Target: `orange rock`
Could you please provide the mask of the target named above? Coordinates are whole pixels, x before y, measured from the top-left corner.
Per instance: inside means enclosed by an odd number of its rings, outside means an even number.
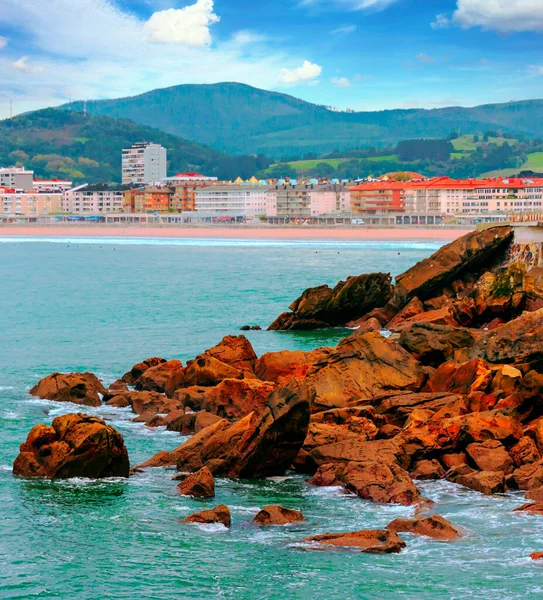
[[[433,515],[428,517],[418,517],[413,519],[397,518],[387,525],[386,529],[398,533],[407,532],[429,537],[442,541],[454,541],[462,537],[462,534],[451,522],[439,515]]]
[[[190,496],[197,498],[210,498],[215,496],[215,488],[214,479],[211,473],[207,467],[204,467],[195,473],[190,475],[177,486],[180,494]]]
[[[451,453],[449,454],[445,454],[441,457],[442,461],[446,468],[450,469],[450,468],[465,464],[467,463],[467,455],[464,453]]]
[[[396,314],[393,319],[388,322],[386,329],[393,331],[400,331],[402,328],[408,320],[425,312],[425,308],[421,301],[416,296],[409,301],[407,305]]]
[[[393,321],[387,325],[387,329],[396,332],[400,332],[416,325],[425,324],[436,326],[458,326],[449,306],[445,306],[439,309],[423,312],[402,320]]]
[[[543,503],[534,502],[532,503],[526,503],[517,508],[514,509],[514,512],[523,512],[531,514],[543,515]]]
[[[253,373],[255,364],[257,357],[249,341],[244,335],[234,336],[229,335],[225,337],[215,346],[205,351],[204,354],[212,357],[228,365],[249,373]]]
[[[54,373],[42,379],[35,386],[30,389],[30,394],[41,398],[62,402],[69,402],[81,405],[90,406],[100,406],[102,403],[100,395],[106,395],[107,391],[96,376],[91,373],[70,373],[64,374],[58,373]]]
[[[183,519],[182,522],[187,523],[199,523],[203,524],[222,523],[225,527],[230,528],[231,522],[231,513],[227,506],[223,504],[219,504],[214,508],[210,510],[204,510],[193,514]]]
[[[535,552],[529,555],[532,560],[543,560],[543,552]]]
[[[451,472],[447,473],[447,478],[456,483],[464,486],[484,494],[489,495],[497,493],[501,493],[505,491],[504,473],[500,471],[498,472],[485,471],[479,472],[473,471],[451,477]]]
[[[207,393],[204,401],[202,405],[202,409],[209,412],[230,420],[238,419],[252,412],[258,415],[264,410],[268,398],[270,394],[276,386],[273,383],[256,379],[225,379]]]
[[[502,443],[497,440],[487,440],[481,443],[474,443],[467,446],[466,451],[478,468],[483,471],[499,471],[505,473],[510,473],[513,469],[513,463],[511,458]]]
[[[519,439],[518,443],[510,448],[509,453],[516,468],[526,464],[530,464],[538,461],[541,457],[536,445],[532,439],[525,435]]]
[[[163,358],[153,357],[145,360],[133,366],[131,370],[124,374],[121,379],[129,385],[135,385],[140,376],[148,369],[167,361]]]
[[[30,432],[26,441],[20,446],[20,453],[14,461],[13,474],[28,477],[44,477],[52,479],[62,479],[76,477],[100,478],[105,477],[129,477],[129,463],[128,454],[122,436],[113,427],[109,426],[101,419],[77,413],[64,415],[54,419],[51,426],[37,425]]]
[[[304,516],[300,511],[291,509],[278,505],[267,505],[259,511],[252,521],[260,525],[284,525],[304,520]]]
[[[168,381],[165,386],[165,391],[168,396],[173,396],[176,390],[193,386],[202,386],[206,387],[215,386],[225,379],[244,379],[246,372],[222,362],[212,356],[202,354],[189,361],[184,369],[177,370]]]
[[[315,544],[337,548],[345,547],[358,549],[364,553],[399,553],[406,545],[400,537],[395,533],[387,530],[361,530],[361,531],[341,533],[330,533],[318,535],[303,539],[302,542]]]
[[[483,360],[475,359],[461,365],[456,365],[449,363],[445,363],[439,367],[434,375],[429,380],[426,386],[426,390],[431,392],[446,391],[451,393],[466,394],[476,391],[486,391],[489,387],[492,381],[493,372]]]
[[[164,392],[166,384],[171,377],[176,373],[182,370],[182,363],[178,360],[169,360],[147,369],[138,379],[135,384],[136,390],[141,391],[143,390],[148,391]]]
[[[329,354],[331,350],[327,348],[322,348],[309,352],[284,350],[279,352],[269,352],[262,355],[255,363],[255,373],[260,380],[271,381],[277,383],[284,383],[293,377],[305,375],[309,366],[323,359]]]
[[[111,393],[115,393],[128,391],[128,387],[126,383],[121,379],[118,379],[111,384],[107,390]]]
[[[445,476],[445,471],[441,465],[435,458],[431,460],[421,460],[416,463],[411,471],[411,476],[417,480],[428,480],[443,479]]]

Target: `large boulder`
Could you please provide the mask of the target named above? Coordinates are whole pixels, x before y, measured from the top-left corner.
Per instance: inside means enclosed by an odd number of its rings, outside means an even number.
[[[444,288],[454,282],[466,273],[474,273],[491,264],[497,259],[505,256],[505,252],[513,237],[513,229],[509,227],[494,227],[481,231],[474,231],[442,247],[429,258],[424,259],[397,277],[392,304],[398,308],[405,306],[415,296],[424,301],[440,294]]]
[[[488,390],[493,379],[494,374],[490,366],[482,359],[477,358],[462,364],[458,364],[452,361],[444,363],[439,367],[428,381],[424,390],[431,392],[446,392],[458,394],[468,394],[471,392],[480,391],[484,392]]]
[[[154,391],[135,391],[131,392],[122,392],[112,397],[106,404],[117,407],[130,406],[134,412],[139,415],[146,413],[155,415],[168,413],[179,408],[178,402]]]
[[[86,372],[82,373],[71,373],[63,374],[58,372],[47,376],[30,389],[29,393],[40,398],[63,402],[70,402],[76,404],[88,406],[100,406],[102,403],[101,397],[109,393],[94,374]]]
[[[355,549],[364,553],[399,553],[406,545],[400,537],[394,532],[387,530],[361,530],[361,531],[341,533],[329,533],[318,535],[303,539],[302,542],[333,548],[348,548]]]
[[[254,412],[249,414],[239,421],[231,423],[224,419],[204,429],[171,452],[160,452],[141,466],[160,466],[177,463],[178,471],[194,472],[206,465],[214,475],[251,478],[283,474],[297,455],[306,437],[309,421],[309,404],[305,387],[294,379],[288,387],[278,388],[272,392],[263,411],[257,416]]]
[[[255,364],[257,357],[249,341],[244,335],[234,336],[229,335],[223,338],[219,344],[205,351],[206,355],[211,356],[224,363],[246,372],[253,373]]]
[[[513,469],[513,462],[508,452],[500,441],[493,439],[489,439],[483,442],[469,444],[466,448],[467,454],[481,471],[500,471],[504,473],[510,473]]]
[[[220,523],[226,527],[229,528],[231,524],[231,513],[227,506],[223,504],[219,504],[215,508],[198,512],[187,517],[182,520],[185,523],[210,524]]]
[[[395,440],[372,440],[366,441],[357,437],[353,437],[345,440],[326,445],[316,447],[310,453],[310,458],[316,467],[331,463],[339,464],[344,466],[350,462],[376,462],[380,461],[384,464],[388,464],[392,462],[397,462],[405,467],[408,466],[408,458],[402,445]]]
[[[264,354],[256,361],[254,371],[257,377],[262,380],[282,384],[294,377],[304,376],[307,372],[310,366],[323,359],[330,353],[331,349],[327,348],[320,348],[310,352],[284,350],[277,352],[269,352]]]
[[[391,278],[389,274],[379,273],[371,273],[347,278],[345,282],[341,281],[332,289],[326,285],[308,289],[297,299],[289,307],[292,313],[284,313],[270,325],[268,329],[275,330],[311,329],[320,327],[344,325],[361,317],[372,310],[384,306],[389,301],[392,295]]]
[[[475,339],[473,333],[468,330],[448,325],[438,325],[430,323],[416,323],[412,327],[404,329],[401,333],[398,343],[423,364],[437,367],[444,362],[452,358],[456,350],[473,346]]]
[[[350,402],[364,398],[370,398],[385,391],[394,390],[405,390],[418,391],[424,383],[425,374],[420,364],[405,350],[391,339],[385,338],[377,332],[371,332],[364,335],[345,339],[326,357],[309,368],[305,380],[313,397],[313,407],[314,411],[347,406]]]
[[[207,467],[203,467],[202,469],[188,476],[177,486],[180,494],[197,498],[210,498],[215,496],[215,484],[213,476]]]
[[[124,382],[129,385],[135,385],[140,376],[148,369],[166,361],[166,359],[158,357],[152,357],[134,365],[131,370],[124,374],[121,379]]]
[[[14,461],[13,474],[28,477],[43,477],[53,479],[62,479],[76,477],[96,478],[111,477],[129,477],[129,460],[123,437],[113,427],[109,426],[101,419],[78,413],[63,415],[54,419],[51,426],[41,424],[32,428],[26,440],[20,447],[20,453]]]
[[[525,312],[519,317],[507,323],[485,333],[478,338],[471,351],[471,356],[481,358],[490,363],[507,364],[528,364],[540,371],[543,364],[543,308],[533,312]]]
[[[300,511],[291,509],[278,505],[269,505],[262,508],[254,517],[253,522],[260,525],[284,525],[304,520],[304,516]]]
[[[171,377],[177,372],[182,371],[182,363],[178,360],[170,360],[158,364],[147,369],[138,379],[135,384],[136,390],[141,391],[143,390],[148,391],[164,392],[166,384]]]
[[[238,419],[252,412],[258,415],[262,413],[266,405],[267,400],[270,394],[276,386],[273,383],[256,379],[225,379],[215,387],[210,389],[202,405],[202,409],[209,412],[230,420]]]
[[[402,518],[395,519],[387,525],[386,529],[397,533],[406,532],[429,537],[442,541],[453,541],[462,537],[462,533],[451,522],[439,515],[432,515],[428,517],[417,517],[412,519]]]

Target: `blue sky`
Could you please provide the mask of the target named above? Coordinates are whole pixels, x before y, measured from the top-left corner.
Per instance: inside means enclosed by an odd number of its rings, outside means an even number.
[[[238,81],[271,90],[282,91],[315,103],[359,110],[477,104],[543,97],[543,19],[542,0],[269,0],[262,2],[244,0],[4,0],[0,1],[0,117],[8,116],[11,98],[15,113],[63,103],[70,99],[118,97],[183,83],[211,83],[221,81]]]

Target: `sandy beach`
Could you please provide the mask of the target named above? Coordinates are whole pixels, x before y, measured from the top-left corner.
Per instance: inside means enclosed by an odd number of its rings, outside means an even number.
[[[356,241],[369,240],[453,240],[469,232],[465,229],[441,228],[429,229],[389,228],[347,228],[343,229],[295,228],[205,227],[182,228],[150,227],[123,227],[76,225],[58,226],[28,225],[16,226],[0,226],[0,237],[75,237],[159,238],[212,239],[235,239],[332,240]]]

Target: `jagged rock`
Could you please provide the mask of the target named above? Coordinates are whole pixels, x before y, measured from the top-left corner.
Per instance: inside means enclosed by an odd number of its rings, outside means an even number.
[[[385,415],[399,423],[403,423],[408,416],[415,410],[428,410],[434,413],[446,407],[462,404],[463,409],[463,401],[462,396],[445,392],[421,392],[417,393],[406,393],[378,398],[374,402],[377,412]]]
[[[206,411],[201,411],[195,414],[194,430],[195,434],[201,431],[207,427],[221,420],[221,417]]]
[[[516,392],[520,385],[522,378],[522,372],[518,369],[510,365],[501,365],[495,373],[492,381],[491,390],[494,393],[499,396],[508,396]]]
[[[543,552],[539,551],[541,552],[534,552],[530,554],[530,558],[533,560],[543,560]]]
[[[415,323],[412,327],[404,329],[401,333],[399,340],[399,344],[412,354],[418,360],[424,364],[437,367],[446,361],[452,358],[456,350],[473,346],[475,339],[472,333],[468,330],[447,325],[439,325],[428,323]]]
[[[373,273],[348,278],[345,282],[341,281],[332,289],[326,285],[308,289],[297,299],[289,307],[292,313],[284,313],[269,326],[268,330],[279,330],[308,329],[322,327],[344,325],[350,321],[358,319],[374,309],[384,306],[392,296],[391,278],[389,274],[379,273]]]
[[[445,471],[441,465],[435,458],[431,460],[421,460],[416,463],[411,471],[411,476],[416,480],[432,480],[443,479],[445,476]]]
[[[409,301],[407,305],[398,312],[387,324],[386,328],[391,331],[398,331],[402,329],[406,321],[425,312],[425,308],[422,302],[416,297],[414,297]]]
[[[459,325],[453,315],[449,306],[445,306],[439,309],[426,311],[405,319],[399,319],[388,324],[387,329],[394,332],[401,332],[416,325],[425,324],[435,326],[446,326],[455,327]]]
[[[176,373],[182,370],[182,363],[178,360],[169,360],[149,368],[139,377],[135,384],[136,390],[141,391],[149,391],[164,392],[166,384],[171,377]]]
[[[404,306],[415,296],[424,301],[439,294],[444,288],[460,278],[466,273],[473,273],[490,264],[497,258],[505,256],[505,252],[513,237],[513,229],[509,227],[496,227],[472,232],[442,247],[430,257],[421,261],[396,278],[396,283],[392,304],[399,308]]]
[[[109,393],[115,394],[119,392],[123,392],[128,391],[128,386],[122,379],[118,379],[111,384],[108,389]]]
[[[227,506],[223,504],[219,504],[215,508],[208,510],[204,510],[193,514],[183,519],[182,522],[187,523],[199,523],[203,524],[222,523],[225,527],[230,528],[231,522],[231,513]]]
[[[254,373],[254,367],[257,357],[252,346],[246,337],[242,335],[236,336],[229,335],[223,338],[219,344],[205,351],[205,354],[214,358],[226,364],[245,372]]]
[[[442,541],[454,541],[462,537],[462,534],[451,522],[439,515],[434,515],[427,517],[418,517],[413,519],[401,518],[394,519],[385,529],[398,533],[407,532],[429,537]]]
[[[526,464],[531,464],[538,461],[541,457],[535,442],[528,436],[525,435],[519,439],[518,443],[510,448],[509,453],[512,459],[514,466],[518,468]]]
[[[188,409],[195,411],[200,411],[209,393],[213,389],[212,387],[196,386],[189,386],[189,387],[177,389],[170,395],[166,390],[166,395],[176,400],[181,408]]]
[[[540,367],[543,363],[543,308],[533,312],[525,312],[519,317],[505,324],[483,334],[478,338],[471,351],[471,356],[481,358],[490,363],[519,365],[526,364],[533,365],[532,368]]]
[[[177,486],[180,494],[190,496],[197,498],[210,498],[215,496],[215,484],[213,476],[207,467],[203,467],[202,469],[190,475]]]
[[[310,458],[317,467],[329,463],[336,463],[345,465],[352,461],[358,462],[379,461],[386,464],[393,462],[397,462],[403,466],[408,466],[408,458],[402,446],[394,440],[376,440],[364,441],[356,438],[352,438],[340,442],[318,447],[311,451]]]
[[[289,388],[280,388],[273,391],[268,400],[266,407],[260,416],[251,413],[239,421],[234,423],[222,420],[204,429],[171,452],[160,452],[141,466],[160,466],[177,463],[178,470],[193,472],[207,465],[214,475],[249,478],[283,474],[290,465],[298,453],[306,436],[309,422],[309,404],[305,387],[295,380]]]
[[[209,412],[230,420],[238,419],[252,412],[258,415],[264,410],[268,398],[270,394],[276,386],[273,383],[256,379],[225,379],[215,387],[209,390],[202,405],[202,409]]]
[[[341,533],[330,533],[313,536],[303,539],[302,542],[308,543],[312,543],[327,547],[342,548],[340,547],[356,548],[365,553],[399,553],[406,545],[400,537],[395,533],[387,530],[361,530],[361,531]]]
[[[109,477],[129,477],[129,460],[123,437],[113,427],[109,426],[101,419],[77,413],[64,415],[54,419],[51,426],[41,424],[32,428],[26,440],[20,447],[20,453],[15,460],[13,467],[13,474],[28,477],[43,477],[51,479],[62,479],[76,477],[98,478]]]
[[[320,348],[310,352],[284,350],[279,352],[269,352],[262,355],[256,362],[254,371],[257,377],[262,380],[282,384],[296,376],[300,377],[305,375],[310,365],[314,364],[323,359],[330,353],[331,349],[327,348]]]
[[[513,469],[513,461],[502,443],[497,440],[490,439],[480,443],[469,444],[466,448],[467,453],[481,471],[492,471],[506,473],[510,473]]]
[[[489,387],[492,381],[493,374],[489,365],[480,359],[475,359],[460,365],[451,362],[447,362],[440,366],[426,384],[425,390],[433,392],[446,392],[461,394],[466,394],[476,391],[486,391]]]
[[[172,399],[170,399],[159,393],[154,391],[135,391],[131,392],[123,392],[118,394],[106,403],[111,406],[121,407],[130,405],[135,414],[141,415],[147,413],[152,415],[169,413],[179,408],[179,403]]]
[[[467,455],[462,452],[460,453],[450,453],[442,455],[441,459],[446,468],[449,469],[462,465],[467,464]]]
[[[543,486],[543,460],[540,459],[536,462],[530,464],[526,464],[513,471],[512,477],[519,489],[524,490],[534,489]]]
[[[378,319],[372,317],[356,325],[354,330],[350,337],[357,337],[373,331],[382,331],[383,327]]]
[[[504,473],[501,471],[483,471],[479,472],[472,470],[459,473],[453,473],[452,470],[447,473],[447,479],[454,482],[484,494],[488,495],[505,492],[506,486],[505,487]],[[457,467],[458,470],[463,467]]]
[[[387,390],[405,390],[418,391],[424,383],[425,375],[419,363],[406,351],[394,341],[383,337],[377,332],[371,332],[361,336],[345,339],[326,357],[309,368],[305,378],[313,398],[313,411],[345,406],[350,402],[364,398],[369,398]]]
[[[304,520],[304,516],[300,511],[291,509],[278,505],[268,505],[261,509],[256,515],[253,520],[254,523],[261,525],[284,525]]]
[[[63,374],[58,372],[47,376],[39,381],[35,386],[30,389],[29,393],[40,398],[61,402],[70,402],[76,404],[88,406],[100,406],[102,403],[101,396],[107,394],[107,391],[98,378],[93,373],[71,373]]]
[[[517,508],[514,509],[514,512],[522,512],[526,513],[531,514],[543,515],[543,503],[535,502],[531,503],[526,503]]]
[[[167,361],[163,358],[157,357],[152,357],[134,365],[131,370],[124,374],[121,379],[129,385],[135,385],[140,376],[148,369]]]

